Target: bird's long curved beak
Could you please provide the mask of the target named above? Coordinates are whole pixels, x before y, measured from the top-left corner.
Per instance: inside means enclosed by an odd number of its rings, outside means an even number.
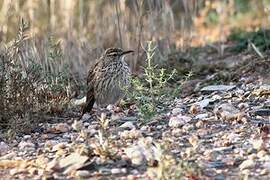
[[[133,53],[135,51],[131,50],[127,50],[129,51],[125,51],[120,55],[130,54],[128,53]]]

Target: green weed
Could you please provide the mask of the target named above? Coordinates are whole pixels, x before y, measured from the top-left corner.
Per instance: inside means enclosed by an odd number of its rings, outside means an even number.
[[[142,77],[131,77],[131,83],[132,91],[126,90],[128,95],[136,104],[139,110],[140,115],[145,119],[149,119],[155,115],[157,111],[165,106],[165,101],[169,96],[169,92],[167,87],[169,79],[170,81],[176,73],[175,69],[169,74],[164,68],[160,68],[156,65],[153,64],[153,59],[155,52],[156,48],[150,40],[145,51],[147,56],[146,61],[146,65],[143,69],[143,73]]]

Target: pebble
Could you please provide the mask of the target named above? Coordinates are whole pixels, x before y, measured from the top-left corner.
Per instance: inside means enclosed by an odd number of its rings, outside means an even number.
[[[269,170],[270,172],[270,160],[266,162],[263,164],[263,167]]]
[[[111,105],[109,105],[105,108],[110,111],[112,111],[114,108],[114,106],[110,104]]]
[[[135,146],[131,147],[125,149],[126,154],[131,160],[132,164],[137,165],[141,165],[145,163],[146,161],[143,151],[140,146]]]
[[[66,143],[61,143],[54,145],[52,149],[52,151],[57,151],[65,148],[66,147]]]
[[[239,103],[238,106],[239,109],[246,109],[250,106],[246,103]]]
[[[187,116],[177,115],[179,116],[174,117],[176,116],[170,118],[169,122],[169,126],[175,128],[180,127],[185,124],[191,120],[191,118]]]
[[[24,135],[23,138],[25,140],[27,140],[31,138],[31,135]]]
[[[172,115],[176,115],[181,114],[184,110],[181,108],[174,108],[172,111]]]
[[[203,114],[199,114],[195,116],[195,119],[197,119],[201,120],[208,117],[208,113],[201,113]]]
[[[9,147],[6,143],[2,141],[1,143],[0,141],[0,154],[1,156],[6,153],[9,149]]]
[[[200,90],[203,91],[209,92],[218,91],[228,91],[233,89],[237,86],[233,85],[211,85],[204,87]]]
[[[112,168],[111,171],[112,174],[118,174],[122,173],[121,169],[119,168]]]
[[[91,173],[89,171],[85,170],[78,170],[77,172],[76,170],[75,176],[84,177],[82,178],[87,178],[91,176]]]
[[[143,125],[145,126],[143,126],[139,129],[143,132],[147,132],[149,128],[150,127]]]
[[[250,159],[243,161],[240,165],[240,167],[239,165],[240,170],[248,169],[254,167],[255,165],[255,161]]]
[[[264,143],[262,139],[255,139],[257,140],[252,140],[252,142],[253,148],[257,150],[261,150],[263,147]]]
[[[62,132],[62,133],[67,132],[69,131],[70,127],[67,123],[60,123],[55,126],[56,130]]]
[[[25,141],[21,141],[18,146],[21,150],[22,148],[22,150],[27,148],[28,150],[28,148],[33,149],[35,149],[35,144],[34,144],[30,142]]]
[[[86,113],[86,114],[83,115],[81,119],[83,121],[89,121],[87,120],[91,119],[91,115]]]
[[[123,123],[120,127],[120,128],[127,129],[131,129],[129,130],[134,129],[136,128],[133,123],[128,121],[128,122]]]

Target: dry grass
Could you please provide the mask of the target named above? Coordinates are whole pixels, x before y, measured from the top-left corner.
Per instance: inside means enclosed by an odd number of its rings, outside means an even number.
[[[72,93],[72,87],[74,87],[75,81],[71,78],[68,65],[63,63],[62,66],[59,66],[63,60],[62,50],[59,46],[59,43],[55,42],[51,39],[41,52],[38,52],[36,47],[28,33],[29,27],[27,23],[22,19],[15,39],[9,45],[1,44],[0,63],[0,109],[1,113],[0,118],[1,127],[17,132],[26,131],[31,131],[34,126],[43,119],[42,117],[47,114],[53,114],[62,112]],[[41,60],[41,53],[45,55],[43,60]]]

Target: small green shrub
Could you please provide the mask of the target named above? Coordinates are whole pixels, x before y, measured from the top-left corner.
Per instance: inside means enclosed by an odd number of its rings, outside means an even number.
[[[230,35],[228,39],[236,43],[236,45],[229,50],[231,50],[237,52],[241,52],[248,49],[249,43],[253,43],[259,50],[263,52],[270,49],[270,30],[268,29],[262,29],[255,32],[247,32],[239,29],[235,29]]]
[[[146,61],[146,65],[143,69],[143,73],[142,77],[132,77],[131,80],[132,91],[126,91],[130,98],[135,102],[138,107],[140,114],[143,118],[149,119],[154,116],[156,112],[160,109],[165,107],[165,101],[169,96],[169,92],[167,88],[168,82],[175,75],[176,71],[174,69],[171,73],[167,73],[164,68],[158,68],[158,66],[153,64],[153,59],[155,52],[156,47],[154,47],[152,42],[150,41],[147,46],[146,53],[147,56]]]

